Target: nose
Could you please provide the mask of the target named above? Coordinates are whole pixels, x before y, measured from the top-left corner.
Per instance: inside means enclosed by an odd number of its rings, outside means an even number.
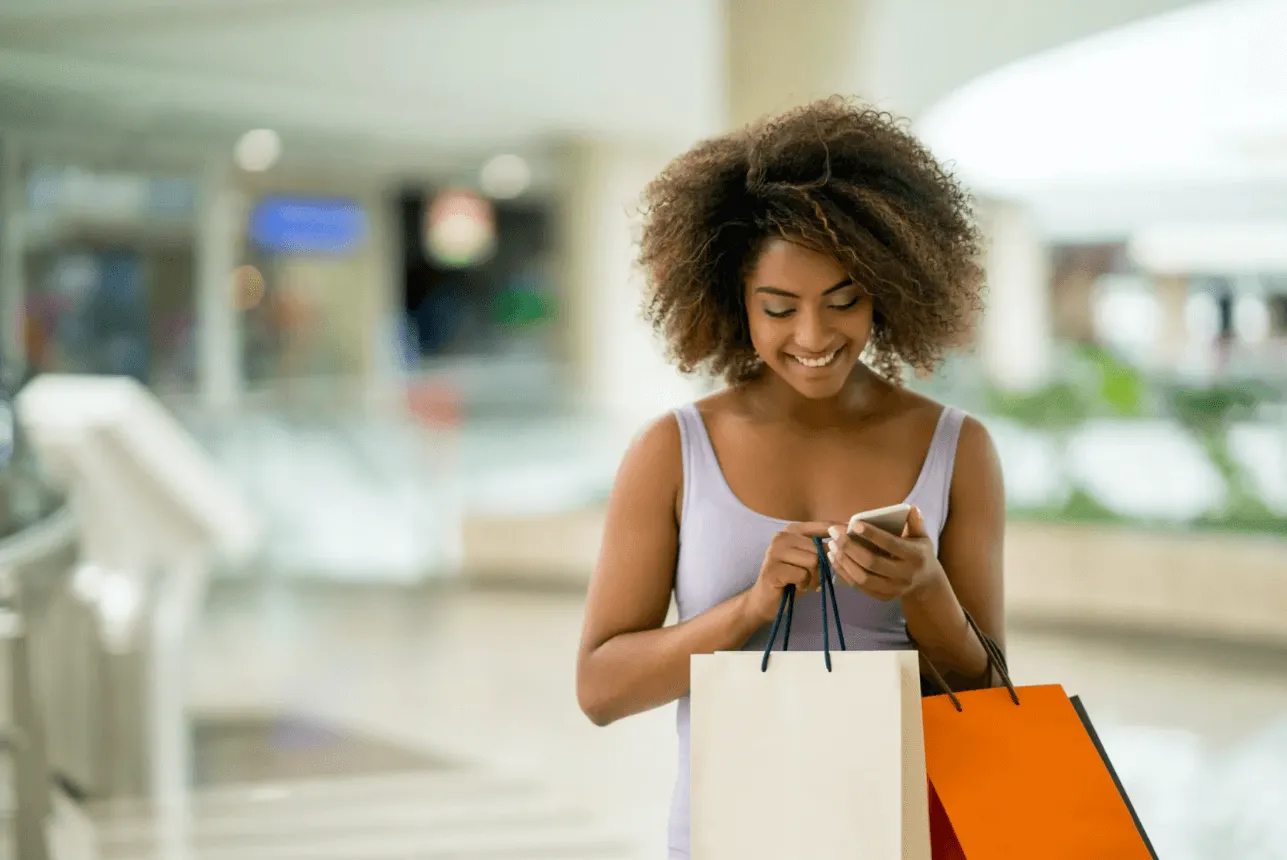
[[[796,316],[797,324],[794,334],[794,339],[800,348],[811,353],[820,353],[829,348],[833,340],[831,331],[825,320],[824,315],[813,309],[802,309]]]

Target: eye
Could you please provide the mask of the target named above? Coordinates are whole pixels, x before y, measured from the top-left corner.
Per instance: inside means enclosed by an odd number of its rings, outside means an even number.
[[[861,300],[861,296],[855,296],[855,297],[841,304],[832,305],[830,309],[843,311],[851,309],[857,306]]]
[[[788,317],[794,313],[794,309],[774,310],[768,308],[764,308],[764,313],[768,316],[777,319],[785,318]]]

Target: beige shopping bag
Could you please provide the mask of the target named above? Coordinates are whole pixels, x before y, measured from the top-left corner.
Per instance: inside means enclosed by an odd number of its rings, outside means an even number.
[[[691,857],[698,860],[931,860],[928,803],[918,655],[911,651],[869,652],[791,652],[784,650],[770,653],[730,652],[693,656],[691,664]],[[827,602],[839,621],[829,575],[823,574],[824,643],[827,639]],[[789,588],[783,599],[788,634],[793,595]],[[769,645],[771,649],[784,612],[780,610]]]

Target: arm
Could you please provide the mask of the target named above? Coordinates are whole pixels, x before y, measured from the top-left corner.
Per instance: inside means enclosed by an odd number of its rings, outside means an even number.
[[[951,488],[949,515],[939,543],[939,575],[929,577],[924,584],[904,597],[903,606],[908,628],[924,655],[942,672],[954,690],[988,685],[992,679],[985,677],[987,655],[968,626],[962,608],[968,611],[982,630],[1004,648],[1003,550],[1005,523],[1004,489],[1000,463],[991,438],[984,426],[973,418],[967,418],[962,428]]]
[[[650,426],[633,444],[622,462],[610,497],[599,559],[590,585],[577,665],[577,694],[580,707],[595,724],[602,725],[674,701],[690,689],[690,655],[738,648],[764,623],[747,603],[747,591],[682,624],[664,627],[674,578],[678,548],[678,514],[683,487],[681,441],[675,417],[667,415]]]

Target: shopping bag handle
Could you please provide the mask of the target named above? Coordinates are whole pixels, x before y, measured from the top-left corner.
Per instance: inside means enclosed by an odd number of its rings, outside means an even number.
[[[985,674],[990,684],[994,670],[999,673],[1013,703],[1018,706],[1021,701],[1009,675],[1006,659],[999,646],[993,638],[984,633],[968,611],[962,606],[962,611],[968,624],[982,645],[987,655],[987,663]],[[921,653],[932,681],[948,696],[954,707],[959,712],[963,710],[961,703],[944,678],[928,658]],[[917,645],[909,630],[905,633],[913,646]]]
[[[812,537],[819,560],[820,597],[821,601],[824,661],[828,672],[832,671],[829,634],[828,601],[835,621],[840,650],[846,650],[832,572],[821,537]],[[986,675],[990,683],[994,669],[1000,676],[1014,705],[1020,705],[1020,699],[1008,672],[1007,662],[998,644],[982,630],[967,610],[961,607],[968,624],[982,645],[987,655]],[[761,672],[767,671],[769,660],[779,629],[783,632],[782,651],[788,650],[796,587],[788,584],[783,590],[780,602],[761,661]],[[958,712],[964,710],[960,701],[943,676],[922,652],[922,657],[932,681],[947,695]],[[919,645],[905,627],[908,640],[919,651]]]
[[[830,596],[830,607],[834,617],[840,650],[846,650],[834,585],[833,575],[822,539],[815,536],[813,540],[819,561],[820,598],[821,602],[824,661],[828,672],[832,671],[830,648],[828,612],[828,592]],[[761,662],[761,672],[767,671],[769,659],[779,628],[783,628],[782,650],[787,651],[796,589],[794,585],[787,585],[783,590],[779,606]]]

